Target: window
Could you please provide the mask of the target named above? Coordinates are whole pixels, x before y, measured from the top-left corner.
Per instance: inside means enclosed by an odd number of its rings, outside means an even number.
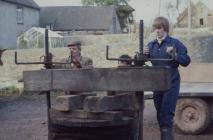
[[[204,21],[202,17],[200,20],[200,26],[203,26],[204,25]]]
[[[113,17],[113,33],[116,33],[117,32],[117,28],[116,17]]]
[[[18,6],[16,10],[17,16],[17,24],[24,24],[24,20],[23,17],[24,19],[23,12],[23,7],[22,6]]]
[[[46,28],[50,30],[53,30],[53,24],[46,24]]]

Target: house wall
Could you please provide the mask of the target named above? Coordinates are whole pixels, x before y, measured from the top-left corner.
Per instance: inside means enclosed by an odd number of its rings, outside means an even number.
[[[202,27],[207,27],[208,20],[208,16],[209,10],[206,6],[202,5],[198,5],[196,8],[196,10],[193,17],[192,22],[193,20],[192,24],[193,22],[193,27],[197,28]],[[203,25],[200,24],[200,20],[203,19]]]
[[[30,28],[34,26],[39,26],[39,10],[34,9],[25,7],[23,7],[23,24],[17,24],[17,12],[16,14],[17,5],[2,1],[0,1],[0,48],[15,48],[17,43],[17,36],[19,35]]]
[[[202,5],[197,5],[195,9],[194,7],[192,10],[192,27],[194,28],[207,27],[211,27],[213,24],[212,20],[211,19],[208,15],[209,15],[210,11],[206,6],[201,4]],[[182,22],[179,22],[178,26],[181,27],[187,27],[188,25],[188,15],[187,15],[180,21]],[[201,25],[201,18],[203,21],[203,25]]]
[[[213,29],[213,13],[208,16],[208,21],[207,25],[208,27],[212,27]]]
[[[182,21],[178,23],[178,27],[182,27],[180,28],[184,27],[187,27],[188,25],[188,16],[186,16],[181,20]]]

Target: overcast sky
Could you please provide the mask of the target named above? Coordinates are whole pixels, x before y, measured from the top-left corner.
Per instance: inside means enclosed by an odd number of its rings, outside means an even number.
[[[148,24],[158,15],[159,0],[131,0],[130,3],[131,6],[135,9],[135,13],[134,14],[137,21],[141,19],[144,19],[145,23]],[[41,6],[80,6],[81,4],[81,0],[34,0]],[[161,15],[166,16],[167,16],[166,12],[164,7],[168,1],[172,1],[175,2],[175,0],[161,0]],[[200,0],[201,1],[205,3],[209,8],[213,10],[213,0]],[[182,9],[188,5],[186,5],[187,0],[179,0],[183,3],[181,6]],[[174,22],[177,16],[177,13],[174,13],[171,20]],[[199,1],[199,0],[191,0],[195,3]]]

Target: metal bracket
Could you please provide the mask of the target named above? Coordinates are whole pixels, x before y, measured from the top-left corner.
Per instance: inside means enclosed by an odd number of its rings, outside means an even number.
[[[19,53],[15,52],[15,64],[18,65],[33,65],[31,64],[36,65],[44,64],[42,65],[53,64],[71,64],[69,63],[55,62],[48,61],[38,62],[26,62],[18,61],[18,54]],[[44,60],[46,60],[45,58]]]
[[[172,58],[170,59],[165,59],[157,58],[155,59],[151,58],[147,58],[147,57],[143,55],[144,56],[139,59],[130,59],[116,58],[110,58],[109,55],[109,47],[107,44],[106,49],[106,59],[112,61],[130,61],[135,62],[135,61],[139,62],[154,61],[170,61],[174,60],[175,56],[176,55],[172,55]]]

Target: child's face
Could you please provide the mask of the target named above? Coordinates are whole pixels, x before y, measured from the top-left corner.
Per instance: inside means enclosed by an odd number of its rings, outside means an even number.
[[[156,26],[158,25],[154,26],[154,31],[156,34],[157,38],[163,38],[166,33],[164,29],[161,25]]]
[[[118,65],[119,67],[122,66],[128,66],[128,63],[124,61],[118,61]]]

